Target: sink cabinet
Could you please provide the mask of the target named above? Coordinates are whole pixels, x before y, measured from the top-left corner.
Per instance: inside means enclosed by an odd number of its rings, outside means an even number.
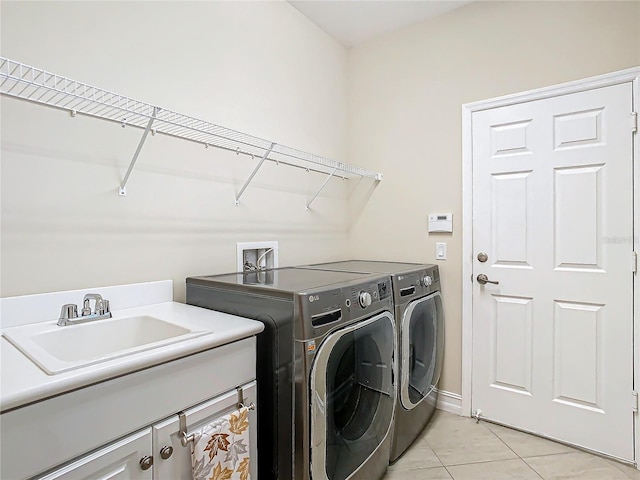
[[[37,479],[48,480],[104,479],[121,480],[174,480],[191,479],[190,464],[190,446],[182,447],[179,438],[179,412],[185,412],[188,432],[236,408],[238,386],[244,386],[245,404],[256,401],[255,388],[255,336],[243,339],[176,360],[74,390],[64,394],[6,411],[1,414],[0,445],[0,478],[15,480]],[[256,466],[256,411],[250,411],[252,465]],[[140,466],[140,460],[146,456],[153,457],[153,466],[144,471]],[[170,445],[174,450],[170,457],[163,461],[159,450]]]
[[[40,480],[192,480],[191,457],[191,445],[183,447],[180,440],[180,421],[178,415],[173,415],[167,419],[126,437],[66,465],[44,476]],[[236,409],[238,400],[236,389],[183,411],[186,420],[187,434]],[[251,478],[256,478],[256,431],[255,427],[250,430],[252,467]],[[256,393],[256,383],[252,382],[242,386],[245,403],[255,403]],[[252,410],[249,414],[250,425],[256,426],[256,411]]]

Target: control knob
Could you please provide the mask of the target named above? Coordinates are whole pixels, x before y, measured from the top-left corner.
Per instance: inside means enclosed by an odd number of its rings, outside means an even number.
[[[365,291],[360,291],[358,297],[360,305],[362,308],[366,308],[372,304],[372,297],[370,293]]]
[[[427,275],[426,274],[423,278],[423,282],[424,286],[428,287],[432,285],[432,280],[431,276]]]

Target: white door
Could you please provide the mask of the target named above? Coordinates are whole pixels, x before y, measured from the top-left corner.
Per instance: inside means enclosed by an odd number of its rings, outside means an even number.
[[[624,459],[634,460],[632,395],[633,385],[633,241],[632,84],[628,83],[480,111],[472,114],[473,184],[473,334],[472,411],[481,410],[482,417]],[[477,280],[479,273],[500,284],[481,285]],[[479,253],[486,253],[486,262],[478,260]]]

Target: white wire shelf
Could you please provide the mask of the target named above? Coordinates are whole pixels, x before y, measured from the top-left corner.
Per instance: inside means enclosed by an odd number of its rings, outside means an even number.
[[[125,185],[148,133],[158,133],[241,154],[262,159],[236,198],[236,204],[250,181],[265,160],[316,172],[344,178],[369,178],[380,182],[382,174],[353,165],[329,159],[211,123],[121,95],[0,56],[0,94],[68,111],[74,116],[80,114],[102,119],[146,130],[121,185],[121,195],[125,194]],[[320,190],[307,205],[307,209],[320,192]]]

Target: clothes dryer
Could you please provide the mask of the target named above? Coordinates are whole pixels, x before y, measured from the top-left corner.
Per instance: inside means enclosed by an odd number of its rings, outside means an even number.
[[[382,273],[391,275],[394,303],[394,312],[397,325],[399,381],[397,385],[398,390],[390,462],[396,461],[421,433],[435,410],[438,392],[437,387],[441,371],[444,345],[444,324],[440,286],[439,271],[437,265],[376,261],[351,260],[311,265],[309,268],[348,272],[373,273]]]
[[[301,268],[283,268],[270,270],[187,278],[187,303],[259,320],[265,324],[265,330],[257,336],[257,353],[258,477],[264,479],[293,480],[312,480],[379,479],[384,475],[391,446],[391,432],[397,391],[394,382],[394,359],[396,339],[391,282],[389,275],[326,271]]]

